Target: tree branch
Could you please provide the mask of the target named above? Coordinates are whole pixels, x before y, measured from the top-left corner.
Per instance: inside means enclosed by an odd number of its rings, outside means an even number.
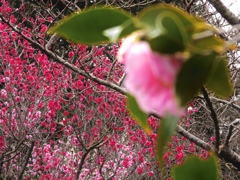
[[[209,99],[217,102],[222,103],[223,103],[230,106],[239,111],[240,111],[240,106],[237,106],[239,105],[232,103],[234,102],[230,102],[226,100],[220,99],[212,96],[208,97],[211,98]],[[199,98],[205,98],[201,95],[198,95]]]
[[[224,145],[228,147],[229,146],[229,142],[232,135],[233,128],[233,124],[232,126],[231,124],[228,130],[228,132],[225,139]]]
[[[32,153],[34,145],[34,142],[31,142],[31,145],[27,153],[26,160],[24,164],[21,172],[18,178],[18,180],[21,180],[23,175],[28,163]]]
[[[187,4],[186,8],[187,12],[190,12],[190,10],[195,0],[192,0],[188,3]]]
[[[233,25],[240,24],[240,19],[227,8],[221,1],[222,0],[208,0],[208,1],[221,15],[225,20],[229,22],[229,24]]]
[[[107,139],[108,140],[103,140],[104,136],[101,137],[103,138],[100,138],[98,142],[97,142],[92,145],[89,146],[91,147],[86,148],[86,152],[82,155],[80,163],[79,163],[77,171],[75,180],[78,180],[82,169],[85,162],[85,158],[86,159],[88,154],[93,150],[101,146],[109,140]]]
[[[215,145],[217,152],[219,151],[220,141],[220,133],[219,124],[218,120],[217,115],[212,105],[212,103],[205,88],[203,87],[202,86],[201,90],[208,106],[211,113],[211,115],[214,125],[215,129],[215,133],[216,139]]]
[[[212,146],[205,142],[200,139],[187,131],[185,129],[178,125],[177,128],[177,132],[192,142],[193,142],[198,146],[208,151],[214,151],[214,148]]]
[[[98,78],[93,75],[88,74],[82,70],[78,68],[72,64],[60,57],[51,51],[47,49],[37,42],[28,37],[22,33],[16,28],[12,25],[1,15],[0,16],[0,17],[4,23],[6,23],[10,28],[11,26],[12,30],[16,32],[26,40],[28,41],[37,47],[44,53],[50,57],[54,59],[54,61],[59,63],[70,69],[74,72],[79,74],[95,82],[106,86],[121,93],[121,94],[125,94],[126,93],[125,89],[122,88],[115,84],[108,81],[103,80]]]
[[[223,145],[223,146],[220,147],[219,150],[220,151],[218,156],[225,160],[225,161],[230,162],[239,170],[240,170],[240,156],[236,153],[230,149],[229,148],[229,147]]]
[[[4,154],[3,152],[0,156],[0,175],[1,173],[3,168],[4,160],[3,162],[4,158]]]
[[[101,84],[114,90],[118,92],[123,95],[127,94],[126,93],[126,90],[118,85],[115,84],[105,80],[100,79],[90,74],[88,74],[75,66],[62,58],[58,56],[53,52],[47,49],[43,46],[37,42],[26,36],[20,31],[12,25],[1,15],[0,16],[1,20],[5,23],[10,27],[11,27],[13,31],[17,32],[23,38],[34,45],[34,46],[38,48],[49,57],[54,59],[53,60],[56,62],[61,64],[67,68],[71,69],[72,71],[85,77],[99,84]],[[178,126],[177,131],[177,132],[196,144],[198,146],[208,151],[214,149],[213,147],[208,144],[192,134],[188,132],[180,126]],[[236,153],[229,149],[224,148],[220,150],[220,154],[218,154],[219,158],[222,158],[231,163],[238,165],[239,162],[240,164],[240,157]],[[87,151],[82,158],[78,168],[78,170],[76,178],[80,176],[81,169],[84,163],[84,160],[87,156],[90,151],[96,147],[96,146],[92,147],[91,145],[91,148],[87,150]]]

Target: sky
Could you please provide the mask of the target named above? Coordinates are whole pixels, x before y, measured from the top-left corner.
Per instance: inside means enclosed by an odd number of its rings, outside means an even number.
[[[240,0],[221,0],[231,11],[237,15],[240,15]]]
[[[221,0],[233,13],[239,16],[240,19],[240,0]],[[239,64],[235,64],[235,67],[239,69],[240,69],[240,62]],[[240,52],[238,50],[238,56],[240,56]]]

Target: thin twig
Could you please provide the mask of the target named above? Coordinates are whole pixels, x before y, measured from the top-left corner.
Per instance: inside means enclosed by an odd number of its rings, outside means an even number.
[[[31,142],[31,145],[27,153],[26,160],[24,164],[21,172],[18,178],[18,180],[21,180],[23,175],[25,171],[30,158],[33,150],[34,144],[34,142]]]
[[[187,5],[186,9],[188,13],[189,11],[190,13],[190,10],[195,0],[191,0]]]
[[[232,124],[229,128],[227,135],[225,139],[225,143],[224,141],[225,146],[229,146],[229,142],[232,135],[233,128]]]
[[[100,79],[91,74],[88,74],[82,70],[78,68],[72,64],[60,57],[51,51],[47,49],[41,45],[37,42],[26,36],[22,33],[16,28],[12,25],[1,15],[0,16],[0,17],[4,23],[6,23],[10,28],[11,26],[12,30],[16,32],[26,40],[28,41],[37,47],[44,53],[55,60],[55,62],[57,62],[72,70],[72,71],[77,73],[95,82],[106,86],[123,94],[127,93],[126,92],[126,90],[122,88],[115,84],[105,80]]]
[[[218,153],[219,150],[220,142],[220,134],[219,123],[216,112],[215,111],[212,105],[212,103],[205,88],[203,87],[202,86],[201,90],[208,106],[211,113],[211,117],[213,121],[215,129],[215,137],[216,135],[215,147]]]
[[[193,142],[198,146],[208,151],[214,151],[214,148],[210,145],[197,137],[190,133],[180,126],[178,124],[177,128],[177,132],[192,142]]]
[[[47,49],[37,42],[26,36],[19,30],[12,25],[1,15],[0,16],[1,20],[9,26],[14,31],[18,33],[21,37],[29,42],[38,48],[49,57],[53,58],[54,61],[60,64],[61,64],[67,68],[72,70],[72,71],[81,75],[99,84],[101,84],[124,95],[126,94],[126,90],[118,85],[104,80],[98,78],[90,74],[87,74],[83,71],[57,55],[53,52]],[[201,147],[206,150],[212,150],[213,148],[208,144],[192,134],[187,131],[180,126],[179,127],[178,125],[177,132],[193,142],[197,145]],[[232,161],[235,157],[239,157],[239,155],[238,155],[231,150],[228,150],[224,151],[225,155],[228,155],[229,158],[225,159],[229,162],[233,162]],[[218,132],[218,141],[219,139],[219,127],[217,126]],[[220,158],[224,158],[220,153],[219,155]],[[239,158],[238,158],[234,161],[236,161],[240,162]],[[218,121],[216,125],[218,125]]]
[[[87,155],[93,150],[101,146],[106,143],[109,139],[105,140],[102,138],[106,136],[105,135],[101,137],[99,141],[90,146],[91,147],[86,148],[86,152],[82,155],[80,163],[79,163],[76,175],[75,180],[78,180],[83,166],[86,158],[87,158]]]

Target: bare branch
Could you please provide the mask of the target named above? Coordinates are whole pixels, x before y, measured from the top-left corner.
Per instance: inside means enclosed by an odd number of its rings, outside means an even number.
[[[214,124],[215,130],[216,142],[215,144],[217,152],[219,150],[220,142],[220,135],[219,124],[218,120],[217,115],[212,105],[211,101],[205,88],[204,87],[201,89],[204,97],[210,110],[212,119]]]
[[[180,126],[177,126],[177,132],[192,142],[193,142],[198,146],[208,151],[212,150],[213,152],[214,150],[214,148],[210,145],[207,143],[203,141],[197,137],[190,133]]]
[[[220,153],[219,151],[219,157],[220,157],[225,160],[225,161],[230,162],[239,170],[240,170],[240,156],[226,146],[221,146],[219,149]]]
[[[229,142],[232,135],[233,128],[232,124],[229,128],[227,135],[225,139],[224,145],[225,144],[227,146],[229,146]]]
[[[21,180],[23,176],[23,175],[28,163],[32,153],[34,145],[34,142],[31,142],[31,145],[27,153],[26,160],[22,168],[22,170],[18,178],[18,180]]]
[[[221,14],[223,18],[229,22],[229,24],[233,25],[240,24],[240,19],[234,14],[219,0],[208,0],[209,3]]]
[[[47,55],[52,58],[57,62],[72,70],[72,71],[77,73],[95,82],[100,84],[105,85],[105,86],[115,90],[123,94],[125,94],[126,90],[108,81],[103,80],[98,78],[93,75],[88,74],[82,70],[81,70],[67,61],[57,55],[51,51],[45,48],[37,42],[26,36],[22,33],[16,28],[12,25],[1,15],[0,16],[0,17],[4,23],[8,24],[11,28],[25,39],[31,43],[36,46],[43,52]]]

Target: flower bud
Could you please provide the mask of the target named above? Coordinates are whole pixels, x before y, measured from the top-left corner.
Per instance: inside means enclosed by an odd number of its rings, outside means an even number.
[[[148,42],[146,41],[140,41],[137,34],[133,34],[124,40],[120,49],[118,53],[118,60],[125,64],[126,77],[124,81],[124,85],[127,89],[127,91],[135,97],[139,105],[142,110],[148,113],[154,113],[160,116],[173,115],[180,116],[182,112],[182,109],[179,105],[175,96],[175,83],[177,75],[181,67],[182,63],[182,59],[176,56],[172,55],[165,55],[153,52]]]

